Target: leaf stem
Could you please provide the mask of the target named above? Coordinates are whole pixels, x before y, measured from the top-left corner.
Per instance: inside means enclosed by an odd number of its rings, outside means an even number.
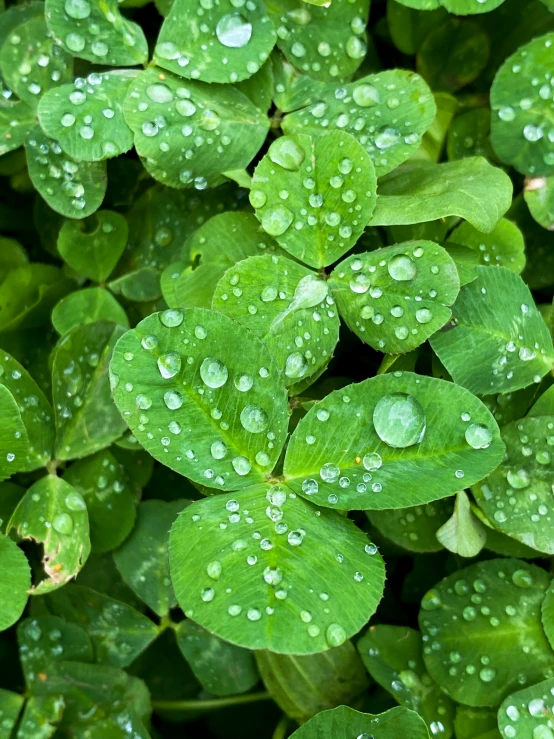
[[[152,709],[157,710],[198,711],[212,709],[218,709],[236,705],[252,703],[261,701],[270,700],[272,696],[267,692],[258,692],[256,693],[203,700],[185,700],[163,701],[152,701]]]
[[[286,739],[287,733],[289,722],[289,718],[285,715],[283,715],[276,726],[276,727],[272,736],[272,739]]]

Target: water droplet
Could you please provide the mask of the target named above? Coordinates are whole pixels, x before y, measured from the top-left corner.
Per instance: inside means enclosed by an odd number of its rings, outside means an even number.
[[[416,267],[411,258],[405,255],[397,255],[391,259],[387,266],[389,274],[395,281],[408,281],[414,279],[416,275]]]
[[[362,463],[366,470],[371,471],[377,470],[381,468],[382,464],[382,460],[381,456],[377,453],[367,453],[363,458]]]
[[[65,499],[65,503],[68,509],[75,512],[82,511],[86,509],[86,505],[85,501],[81,495],[78,492],[74,491],[67,494]]]
[[[528,487],[531,481],[529,474],[525,469],[522,468],[517,470],[509,470],[507,474],[507,479],[510,486],[515,489],[522,489]]]
[[[279,205],[266,211],[262,218],[262,228],[270,235],[275,236],[279,236],[285,233],[294,219],[292,212],[283,205]]]
[[[228,378],[228,370],[225,364],[218,359],[210,357],[206,357],[203,361],[200,368],[200,374],[201,378],[206,385],[212,389],[216,389],[223,386],[226,382]]]
[[[344,643],[347,637],[344,628],[340,625],[335,623],[331,623],[327,628],[325,634],[326,640],[330,647],[337,647]]]
[[[439,592],[436,590],[432,589],[425,594],[423,598],[421,603],[421,607],[425,610],[429,611],[436,610],[441,607],[442,603]]]
[[[485,449],[489,447],[493,436],[492,431],[484,425],[473,423],[465,430],[465,436],[466,440],[471,447],[475,449]]]
[[[146,89],[146,94],[149,99],[157,103],[167,104],[173,101],[174,97],[173,93],[169,87],[161,82],[149,85]]]
[[[395,448],[404,448],[421,442],[424,436],[426,428],[426,419],[424,411],[421,405],[413,396],[403,393],[395,393],[384,397],[376,404],[373,414],[373,423],[377,434],[382,441]]]
[[[291,138],[284,136],[276,140],[271,146],[268,153],[271,161],[285,169],[291,171],[298,171],[305,158],[305,151]]]
[[[517,586],[523,588],[529,588],[533,586],[533,579],[532,575],[528,570],[518,569],[513,573],[512,578],[512,582]]]
[[[227,452],[227,447],[224,442],[220,441],[216,441],[212,443],[210,448],[211,456],[216,460],[222,459],[226,456]]]
[[[369,84],[358,84],[353,91],[352,96],[356,104],[361,107],[372,107],[380,103],[380,96],[377,88]]]
[[[175,410],[180,408],[183,404],[183,399],[181,394],[178,391],[170,390],[164,394],[164,402],[167,408],[171,410]]]
[[[241,476],[247,475],[251,469],[251,463],[246,457],[242,456],[238,456],[233,459],[232,462],[233,467],[236,473]]]
[[[251,433],[261,433],[267,428],[269,421],[267,413],[263,409],[256,405],[250,404],[243,409],[240,415],[241,424],[245,430]]]
[[[65,12],[70,18],[77,19],[85,19],[89,17],[91,13],[91,6],[89,0],[66,0],[64,7]]]
[[[302,486],[302,491],[307,495],[312,495],[317,493],[319,488],[318,483],[314,478],[308,478],[303,481]]]
[[[175,352],[169,352],[163,354],[158,358],[157,362],[160,373],[164,379],[170,379],[176,376],[179,372],[181,368],[181,356]]]
[[[240,13],[232,13],[222,16],[217,25],[216,30],[216,34],[218,39],[221,44],[229,48],[242,48],[246,46],[250,40],[252,35],[252,24],[245,20]]]
[[[54,517],[52,522],[52,526],[57,532],[61,534],[68,535],[72,533],[74,524],[72,517],[68,514],[64,513],[59,513]]]
[[[285,365],[285,375],[292,379],[297,379],[302,377],[305,375],[308,368],[308,363],[304,355],[299,352],[294,352],[287,357]]]
[[[234,382],[235,388],[241,392],[247,392],[252,388],[253,384],[253,379],[250,375],[245,374],[235,377]]]
[[[325,463],[320,470],[320,476],[323,481],[328,483],[332,483],[337,481],[340,475],[340,468],[333,463]]]
[[[217,581],[220,578],[222,570],[222,564],[216,560],[209,563],[206,568],[207,575],[212,579]]]

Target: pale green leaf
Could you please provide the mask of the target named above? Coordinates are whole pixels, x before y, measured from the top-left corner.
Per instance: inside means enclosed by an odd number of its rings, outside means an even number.
[[[29,457],[29,441],[18,403],[8,388],[0,383],[0,414],[2,418],[2,424],[0,428],[0,480],[4,480],[27,466]]]
[[[533,683],[543,678],[554,667],[554,654],[544,634],[540,618],[541,604],[552,577],[540,568],[517,559],[496,559],[479,563],[458,571],[444,579],[424,596],[419,620],[424,640],[428,643],[424,649],[424,662],[432,678],[456,701],[473,706],[495,706],[524,680]]]
[[[131,149],[133,144],[133,135],[124,120],[122,106],[128,88],[132,80],[139,73],[129,70],[119,70],[102,74],[92,73],[85,79],[79,78],[72,84],[66,84],[51,90],[42,97],[38,110],[38,117],[43,131],[49,136],[57,141],[65,153],[79,162],[95,162],[117,156]],[[70,2],[83,2],[83,0],[67,0]]]
[[[524,192],[524,198],[534,219],[542,226],[550,231],[554,231],[554,176],[549,177],[538,177],[527,179],[525,183]]]
[[[42,594],[60,587],[77,575],[90,553],[89,525],[86,505],[81,495],[68,483],[53,475],[47,475],[30,487],[14,512],[8,526],[8,532],[14,527],[19,537],[25,539],[32,539],[44,546],[43,564],[44,570],[48,578],[40,581],[32,590],[32,594]]]
[[[132,66],[146,62],[148,55],[147,43],[141,27],[135,23],[129,21],[120,13],[117,0],[48,0],[45,4],[45,13],[47,25],[54,37],[69,54],[96,64],[114,66]]]
[[[117,344],[111,366],[113,397],[122,415],[141,445],[156,459],[197,483],[220,489],[238,489],[264,480],[276,463],[287,435],[288,413],[285,388],[279,370],[262,342],[247,329],[231,319],[216,312],[194,308],[181,311],[171,310],[151,315],[125,334]]]
[[[538,382],[552,367],[554,356],[552,341],[548,328],[534,303],[531,293],[521,278],[506,268],[490,269],[486,267],[476,267],[477,279],[463,287],[452,310],[453,316],[451,325],[431,338],[431,346],[455,381],[475,393],[485,395],[510,392]]]
[[[284,257],[265,255],[246,259],[228,270],[218,282],[213,299],[213,308],[233,318],[248,328],[264,343],[283,375],[287,387],[315,374],[328,364],[339,338],[339,320],[327,283],[303,266]]]
[[[487,537],[487,529],[472,512],[469,499],[465,491],[459,491],[457,494],[453,513],[451,517],[436,533],[437,540],[448,550],[463,557],[475,557],[484,548]]]
[[[233,495],[217,495],[192,504],[177,518],[170,535],[170,570],[177,600],[187,616],[223,639],[250,649],[269,649],[272,653],[311,654],[339,646],[360,629],[374,612],[382,595],[384,572],[382,560],[364,534],[344,517],[318,508],[295,496],[287,486],[257,485]]]
[[[525,265],[524,236],[520,229],[512,221],[502,218],[490,233],[483,233],[468,223],[462,223],[452,231],[448,237],[448,242],[470,248],[477,252],[480,265],[503,266],[518,274],[522,272]]]
[[[136,149],[149,173],[156,179],[172,187],[194,187],[199,190],[217,185],[224,181],[222,173],[229,170],[244,168],[249,164],[263,144],[269,128],[269,122],[264,112],[258,110],[244,94],[230,85],[213,87],[206,83],[193,80],[189,81],[152,67],[137,76],[132,82],[123,106],[126,123],[133,130]]]
[[[482,157],[469,157],[458,161],[439,164],[419,164],[400,168],[379,183],[377,203],[370,224],[374,226],[403,225],[432,221],[449,216],[458,216],[468,221],[477,229],[486,233],[491,232],[510,206],[512,195],[512,182],[503,170],[493,167]]]
[[[341,316],[353,332],[374,348],[389,354],[399,354],[411,351],[425,341],[448,321],[452,314],[450,307],[456,299],[460,288],[460,281],[455,263],[442,247],[430,241],[410,241],[363,254],[352,255],[338,265],[332,273],[329,283]]]
[[[0,286],[0,333],[11,332],[17,329],[22,330],[43,325],[48,322],[49,313],[53,305],[71,289],[73,283],[67,279],[59,268],[49,264],[31,263],[25,266],[16,267],[10,271]]]
[[[285,481],[300,495],[309,497],[318,504],[344,510],[406,508],[444,498],[484,477],[498,465],[505,450],[496,423],[481,401],[463,388],[448,382],[406,372],[395,372],[378,376],[333,392],[312,407],[296,427],[288,446],[284,464]]]
[[[373,161],[378,177],[386,174],[408,159],[419,147],[422,136],[432,123],[436,113],[436,107],[432,93],[422,78],[413,72],[401,70],[390,70],[364,77],[353,83],[327,88],[316,103],[288,115],[284,118],[282,126],[286,134],[304,133],[316,136],[336,128],[352,134],[360,141]]]
[[[34,113],[32,109],[26,103],[19,101],[10,101],[0,97],[0,156],[1,156],[23,145],[28,134],[32,130],[36,124]]]
[[[427,728],[423,720],[414,712],[402,707],[394,708],[382,714],[374,715],[361,713],[344,705],[329,711],[324,711],[318,714],[291,735],[291,739],[332,739],[358,737],[365,739],[364,735],[377,739],[428,739],[429,735]]]
[[[373,164],[361,145],[349,133],[333,131],[325,135],[314,138],[304,135],[284,136],[273,142],[267,154],[257,166],[252,181],[250,200],[263,227],[289,253],[313,267],[321,267],[332,263],[352,247],[361,235],[375,207],[376,180]]]
[[[207,3],[202,0],[175,0],[168,16],[161,27],[154,51],[154,61],[161,67],[180,76],[210,83],[234,83],[248,78],[257,72],[269,56],[277,38],[274,27],[263,3],[238,3],[231,0],[221,0],[218,4]]]

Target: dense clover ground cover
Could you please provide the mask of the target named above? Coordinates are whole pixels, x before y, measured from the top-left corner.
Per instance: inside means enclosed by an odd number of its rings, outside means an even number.
[[[34,0],[13,4],[0,4],[0,739],[171,739],[182,736],[227,739],[554,739],[554,314],[554,3],[550,0],[371,0],[292,0]]]

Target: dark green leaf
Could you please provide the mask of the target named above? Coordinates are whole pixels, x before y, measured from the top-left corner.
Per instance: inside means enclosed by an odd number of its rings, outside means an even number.
[[[185,658],[204,689],[210,693],[221,696],[232,695],[246,692],[256,685],[259,679],[253,655],[246,650],[223,641],[192,621],[188,619],[181,622],[176,629],[177,642]]]
[[[374,612],[381,597],[384,578],[384,567],[376,548],[350,521],[332,512],[318,509],[295,495],[287,486],[257,485],[233,495],[217,495],[192,504],[179,516],[172,529],[170,539],[170,560],[171,576],[177,599],[187,616],[225,640],[250,649],[269,649],[276,653],[311,654],[339,646],[359,630]]]
[[[296,656],[277,654],[267,651],[257,651],[256,659],[263,682],[273,698],[282,710],[291,718],[303,723],[322,711],[332,709],[339,705],[350,703],[367,689],[368,682],[363,665],[353,645],[349,640],[340,646],[319,654]]]
[[[552,730],[554,716],[551,703],[554,687],[554,679],[550,678],[533,686],[527,687],[508,696],[498,710],[498,725],[503,738],[509,739],[510,735],[526,737],[533,737],[533,739],[547,739]]]
[[[437,539],[436,532],[447,520],[452,511],[452,499],[448,498],[424,505],[392,510],[376,510],[366,513],[369,519],[379,532],[398,546],[413,552],[435,552],[443,548]]]
[[[53,696],[39,697],[31,696],[27,701],[17,732],[16,739],[50,739],[54,734],[56,730],[56,725],[62,718],[64,707],[64,702],[62,696]]]
[[[448,133],[447,146],[448,160],[454,160],[476,156],[482,156],[494,161],[495,157],[490,142],[490,131],[491,113],[488,108],[477,108],[461,114],[453,122]]]
[[[176,603],[169,576],[169,565],[167,552],[169,531],[177,515],[186,506],[187,500],[177,500],[169,502],[157,500],[144,501],[139,507],[136,524],[131,534],[124,543],[113,555],[118,569],[127,585],[159,616],[165,616]]]
[[[55,305],[51,317],[54,327],[59,334],[64,335],[83,325],[98,322],[113,322],[125,327],[130,325],[125,311],[109,291],[101,287],[92,287],[76,291],[68,295]]]
[[[543,678],[554,667],[554,654],[544,634],[540,618],[540,607],[552,577],[543,570],[519,560],[497,559],[476,564],[450,575],[424,596],[419,620],[425,642],[424,661],[428,671],[446,693],[459,702],[474,706],[495,706],[524,680],[531,683]]]
[[[114,346],[124,332],[124,328],[108,321],[100,321],[75,328],[61,338],[54,352],[52,369],[53,383],[53,396],[57,429],[56,458],[66,460],[86,456],[108,446],[124,432],[125,424],[110,397],[108,368]]]
[[[16,693],[4,689],[0,689],[0,714],[2,721],[0,728],[0,735],[1,739],[10,739],[13,730],[17,721],[24,702],[24,697]]]

